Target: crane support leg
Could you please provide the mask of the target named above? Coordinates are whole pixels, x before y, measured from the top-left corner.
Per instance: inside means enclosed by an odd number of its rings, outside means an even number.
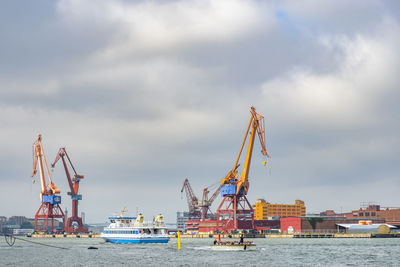
[[[254,229],[254,211],[251,205],[245,196],[229,195],[225,195],[217,211],[217,226],[218,230],[223,231],[228,233],[234,230],[243,230]]]
[[[61,208],[58,204],[53,204],[42,202],[42,203],[35,215],[35,232],[55,232],[54,225],[54,219],[62,219],[62,229],[64,229],[65,221],[65,217],[63,212]],[[50,228],[49,226],[49,219],[51,222]]]

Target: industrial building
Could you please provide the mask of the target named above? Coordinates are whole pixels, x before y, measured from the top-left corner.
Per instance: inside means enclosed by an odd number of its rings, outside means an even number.
[[[204,221],[194,220],[188,220],[187,223],[187,233],[191,234],[206,233],[213,233],[217,231],[217,221],[215,220],[208,220]]]
[[[361,208],[357,210],[353,210],[351,213],[347,213],[343,215],[348,218],[367,219],[384,219],[386,223],[392,225],[396,226],[400,226],[400,208],[393,208],[387,207],[383,208],[382,209],[380,205],[369,205],[365,208]]]
[[[177,230],[184,232],[188,231],[187,230],[187,221],[191,219],[190,214],[189,212],[177,212],[177,220],[176,222]]]
[[[305,216],[306,214],[306,207],[303,201],[299,200],[295,200],[295,204],[272,204],[267,202],[263,199],[257,199],[258,202],[253,206],[255,213],[255,220],[266,220],[270,219],[275,216],[284,217],[292,217],[292,216],[296,217]]]
[[[313,216],[311,217],[291,217],[281,218],[280,222],[281,228],[281,233],[293,233],[310,232],[329,233],[346,232],[346,229],[341,226],[351,224],[358,225],[360,221],[358,218],[335,217],[331,216],[326,217],[318,216]],[[371,219],[371,224],[384,224],[386,220],[382,219]]]
[[[362,207],[357,210],[352,210],[352,212],[337,214],[332,210],[327,210],[320,213],[321,216],[325,216],[342,217],[350,218],[358,220],[382,219],[388,224],[393,225],[400,228],[400,207],[382,207],[379,205],[373,204],[369,204]]]

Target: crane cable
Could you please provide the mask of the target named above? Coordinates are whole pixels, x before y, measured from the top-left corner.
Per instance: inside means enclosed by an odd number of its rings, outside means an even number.
[[[15,242],[16,239],[19,240],[27,242],[44,246],[68,250],[69,248],[57,246],[46,244],[29,240],[23,239],[24,238],[15,237],[14,235],[3,233],[0,233],[1,234],[3,234],[5,236],[5,240],[6,242],[9,246],[13,246]]]

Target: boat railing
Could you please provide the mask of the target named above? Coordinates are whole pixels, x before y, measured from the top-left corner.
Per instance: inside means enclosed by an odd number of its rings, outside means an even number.
[[[145,222],[139,223],[135,222],[134,225],[134,226],[139,227],[150,227],[148,228],[157,227],[165,227],[165,223],[163,222]]]

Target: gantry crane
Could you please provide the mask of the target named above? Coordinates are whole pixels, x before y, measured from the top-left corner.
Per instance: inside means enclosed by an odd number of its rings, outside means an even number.
[[[185,190],[188,203],[189,211],[189,217],[194,218],[199,218],[202,220],[210,219],[210,217],[212,213],[210,209],[211,205],[218,195],[221,187],[223,186],[221,184],[216,191],[213,194],[210,199],[208,199],[208,195],[209,191],[208,188],[204,188],[203,191],[203,196],[201,201],[198,201],[198,199],[195,195],[191,187],[188,179],[185,179],[183,186],[181,190],[181,193]]]
[[[67,223],[65,227],[65,231],[70,233],[75,232],[80,233],[84,232],[88,232],[88,229],[83,225],[82,218],[78,216],[78,201],[82,199],[82,195],[78,194],[80,181],[85,176],[77,174],[75,167],[72,163],[70,158],[64,147],[60,148],[54,161],[51,165],[53,169],[60,158],[63,163],[64,168],[70,189],[71,190],[67,194],[71,196],[72,202],[72,216],[67,219]],[[71,177],[65,156],[69,164],[73,170],[74,176],[72,179]]]
[[[249,182],[248,178],[256,133],[257,133],[262,147],[261,153],[268,158],[270,157],[266,150],[265,143],[265,128],[264,117],[257,113],[253,106],[250,111],[251,115],[250,121],[237,158],[233,167],[226,177],[221,180],[221,195],[223,199],[217,210],[217,225],[218,229],[228,232],[232,230],[243,229],[254,229],[254,211],[246,196],[249,188]],[[238,170],[239,165],[238,163],[248,135],[250,136],[243,170],[239,179]]]
[[[39,165],[39,171],[41,186],[41,194],[40,192],[41,205],[35,215],[35,232],[54,232],[54,219],[61,218],[63,222],[63,229],[65,224],[65,219],[64,214],[62,210],[59,205],[61,202],[61,196],[59,195],[60,191],[57,187],[52,181],[46,160],[43,148],[41,141],[42,138],[40,134],[39,134],[37,139],[33,145],[33,169],[31,177],[33,178],[37,171],[37,165]],[[49,182],[46,186],[46,182],[44,168],[45,168]],[[49,220],[51,220],[51,227],[49,231]]]

